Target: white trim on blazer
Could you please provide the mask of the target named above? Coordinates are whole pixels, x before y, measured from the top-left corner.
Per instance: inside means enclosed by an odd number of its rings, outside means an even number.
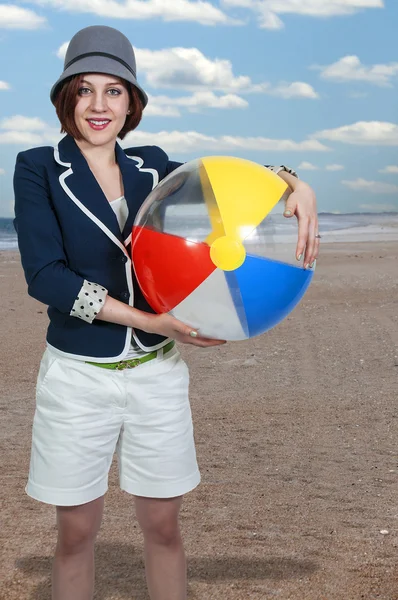
[[[125,264],[127,284],[130,294],[129,305],[134,308],[134,290],[132,276],[132,266],[130,256],[126,248],[131,240],[131,233],[124,243],[124,244],[105,226],[103,222],[99,219],[76,197],[67,185],[65,181],[67,177],[74,173],[71,164],[61,161],[59,154],[58,145],[54,149],[54,157],[57,163],[64,167],[67,167],[68,170],[61,174],[59,178],[60,185],[68,196],[84,214],[90,218],[122,251],[128,259]],[[155,346],[149,347],[144,346],[135,334],[134,329],[127,326],[126,338],[124,348],[121,354],[110,359],[109,362],[116,362],[123,359],[126,355],[130,346],[132,337],[140,348],[145,351],[152,351],[157,350],[164,346],[167,340],[163,341]],[[159,183],[159,174],[155,169],[147,168],[142,168],[144,161],[139,157],[132,157],[126,154],[127,157],[137,162],[136,168],[140,171],[150,173],[153,178],[153,184],[152,189]],[[76,355],[60,351],[48,344],[53,350],[65,356],[76,358]],[[85,357],[79,355],[80,360],[87,360],[96,361],[95,357]]]
[[[67,177],[74,173],[70,163],[65,163],[60,160],[58,147],[55,147],[54,157],[57,162],[62,166],[68,167],[68,170],[61,174],[59,178],[60,185],[68,196],[84,214],[90,218],[122,251],[128,259],[125,264],[127,283],[130,294],[129,305],[133,307],[134,305],[134,293],[131,270],[131,260],[125,247],[107,227],[74,195],[67,185],[65,181]],[[133,331],[131,327],[127,327],[125,344],[121,354],[112,358],[110,362],[116,362],[122,359],[127,353],[131,343],[131,339]],[[76,356],[75,355],[63,352],[61,353],[72,358]],[[96,360],[92,357],[81,357],[81,359],[88,360]],[[56,351],[56,348],[51,348]]]
[[[146,172],[152,175],[153,181],[152,190],[158,185],[159,181],[159,176],[158,172],[154,169],[150,168],[142,168],[144,163],[143,159],[139,157],[135,156],[130,156],[126,154],[127,158],[135,161],[138,163],[136,166],[140,172]],[[126,248],[131,242],[132,233],[130,233],[128,237],[124,241]]]

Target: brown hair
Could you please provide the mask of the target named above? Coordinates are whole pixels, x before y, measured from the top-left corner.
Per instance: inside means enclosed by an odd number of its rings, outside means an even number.
[[[65,82],[55,98],[54,103],[57,115],[61,124],[61,133],[66,133],[72,136],[74,139],[81,140],[83,137],[75,122],[74,115],[82,74],[78,74],[65,81]],[[138,126],[142,118],[143,110],[142,102],[137,88],[129,82],[121,80],[129,93],[131,113],[127,115],[125,123],[118,136],[122,140],[127,134]]]

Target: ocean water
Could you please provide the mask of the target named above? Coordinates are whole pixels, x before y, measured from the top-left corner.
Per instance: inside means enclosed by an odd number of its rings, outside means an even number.
[[[5,218],[0,218],[0,250],[16,250],[18,246],[17,245],[17,237],[13,225],[13,220]]]
[[[343,214],[319,213],[319,229],[323,242],[355,242],[378,241],[398,241],[398,213],[361,213]],[[191,212],[190,214],[170,215],[168,221],[168,232],[185,235],[188,230],[192,239],[202,239],[208,233],[208,220],[201,215]],[[272,225],[272,234],[275,240],[283,242],[296,237],[297,228],[295,219],[286,219],[282,216],[276,216]],[[18,246],[12,219],[0,218],[0,250],[16,250]]]

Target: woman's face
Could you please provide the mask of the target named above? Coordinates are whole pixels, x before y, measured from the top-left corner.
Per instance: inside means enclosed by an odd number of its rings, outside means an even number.
[[[88,143],[97,146],[104,145],[115,141],[125,122],[130,103],[129,93],[122,80],[112,75],[96,74],[82,74],[74,116],[76,125],[80,132]]]

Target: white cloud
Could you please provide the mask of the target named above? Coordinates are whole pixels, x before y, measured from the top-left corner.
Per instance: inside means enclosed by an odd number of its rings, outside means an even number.
[[[366,211],[387,212],[393,212],[397,211],[397,205],[389,204],[381,204],[375,203],[377,204],[361,204],[360,203],[359,208]]]
[[[123,147],[153,144],[161,146],[168,152],[177,152],[181,154],[194,151],[240,151],[251,150],[279,152],[297,152],[324,152],[330,149],[316,140],[305,140],[297,143],[293,140],[273,139],[259,137],[215,136],[210,136],[193,131],[163,131],[156,133],[137,130],[127,135],[122,142]],[[0,131],[0,144],[15,144],[20,146],[29,147],[47,143],[54,144],[58,143],[62,136],[57,129],[46,126],[46,128],[36,132],[30,131],[12,130]]]
[[[20,115],[16,115],[9,118],[3,119],[0,123],[0,129],[19,131],[30,131],[43,130],[47,128],[47,124],[39,118],[33,117],[25,117]]]
[[[221,0],[221,4],[223,4],[227,6],[234,7],[253,8],[254,2],[253,0]]]
[[[244,90],[250,90],[252,83],[249,76],[234,76],[231,61],[223,59],[208,59],[198,48],[188,48],[177,47],[155,51],[144,49],[136,49],[137,62],[139,73],[145,72],[147,83],[154,88],[176,88],[194,91],[198,89],[205,88],[227,92],[236,92]]]
[[[280,18],[276,13],[269,10],[266,5],[259,3],[256,7],[256,11],[258,14],[258,21],[259,27],[263,29],[274,30],[278,30],[283,28],[284,26],[283,22]]]
[[[62,137],[58,129],[51,127],[39,118],[26,117],[19,115],[14,116],[0,121],[0,144],[14,144],[23,147],[30,147],[45,144],[56,144]]]
[[[40,16],[28,9],[23,8],[10,4],[0,4],[0,28],[9,29],[19,29],[30,30],[37,29],[45,25],[47,22],[46,18]]]
[[[159,145],[167,151],[181,153],[200,150],[225,151],[236,151],[253,150],[279,152],[325,152],[330,150],[329,148],[317,140],[309,139],[297,142],[289,139],[273,139],[261,137],[243,137],[226,135],[220,136],[211,136],[194,131],[163,131],[156,133],[137,130],[127,135],[122,142],[123,147],[153,144]],[[43,143],[50,143],[55,144],[63,137],[56,128],[50,126],[39,118],[17,115],[0,121],[0,144],[17,144],[21,146],[39,145]]]
[[[297,98],[317,99],[319,96],[312,86],[304,82],[283,82],[273,86],[268,81],[255,85],[247,75],[234,76],[231,61],[224,59],[209,59],[198,48],[189,48],[176,47],[154,51],[146,49],[135,48],[139,74],[143,73],[146,78],[147,85],[155,89],[180,89],[188,91],[193,91],[206,89],[210,91],[221,91],[232,94],[238,92],[242,94],[261,93],[272,95],[286,99]],[[55,53],[59,58],[64,59],[69,42],[64,42]],[[175,116],[179,113],[178,109],[169,109],[169,116]],[[145,113],[158,114],[158,107],[153,107]],[[245,102],[241,99],[240,106]]]
[[[204,25],[212,26],[217,25],[239,25],[243,22],[231,18],[208,1],[201,0],[127,0],[120,2],[114,0],[32,0],[32,2],[73,13],[88,13],[107,18],[129,20],[161,19],[167,22],[175,21],[180,22],[194,22]]]
[[[259,137],[242,137],[225,135],[223,136],[211,136],[192,131],[162,131],[157,133],[147,132],[138,130],[127,135],[123,142],[124,147],[131,145],[144,145],[153,144],[158,145],[163,148],[168,152],[173,152],[184,153],[195,151],[227,151],[231,152],[238,151],[251,150],[279,152],[302,151],[324,152],[329,150],[329,148],[315,140],[305,140],[300,142],[296,142],[292,140],[282,140]]]
[[[231,17],[209,1],[201,0],[125,0],[121,2],[114,0],[31,0],[32,3],[74,13],[85,13],[94,14],[105,18],[141,20],[154,19],[161,19],[167,22],[173,21],[180,22],[194,22],[209,26],[222,25],[244,25],[243,21]],[[384,0],[223,0],[222,4],[227,8],[240,8],[252,10],[257,14],[260,28],[273,29],[281,29],[284,25],[279,15],[290,14],[296,14],[313,17],[329,17],[353,14],[361,10],[372,8],[384,8]]]
[[[145,109],[144,118],[156,116],[175,118],[181,116],[181,111],[175,106],[169,105],[165,105],[161,103],[157,103],[155,98],[150,96],[149,102]]]
[[[177,105],[194,109],[202,107],[226,109],[235,108],[247,108],[249,104],[246,100],[234,94],[227,94],[222,96],[218,96],[211,92],[204,91],[195,93],[193,96],[182,98],[176,98]]]
[[[319,167],[307,161],[302,161],[297,168],[299,170],[318,170],[319,168]]]
[[[174,88],[192,91],[200,89],[218,90],[228,93],[238,93],[242,94],[255,93],[263,93],[285,98],[319,98],[317,92],[308,84],[304,82],[283,83],[273,86],[268,82],[254,84],[249,76],[243,75],[234,76],[232,63],[226,59],[217,58],[213,59],[207,58],[198,48],[189,48],[176,47],[154,51],[145,49],[136,49],[137,61],[139,72],[144,72],[148,86],[155,88]]]
[[[9,83],[0,80],[0,90],[9,90],[11,87]]]
[[[323,139],[356,145],[373,145],[394,146],[398,146],[398,125],[389,122],[371,121],[361,121],[350,125],[343,126],[335,129],[323,130],[315,133],[312,137],[316,139]]]
[[[391,79],[398,74],[398,62],[387,64],[376,64],[372,66],[366,66],[362,64],[358,56],[354,55],[350,55],[342,58],[336,62],[326,67],[320,67],[322,78],[337,82],[360,81],[380,86],[387,86],[391,85]]]
[[[254,87],[249,76],[234,76],[231,61],[223,59],[208,59],[198,48],[188,48],[176,47],[154,51],[146,49],[135,48],[138,68],[138,75],[145,73],[148,85],[155,89],[160,88],[170,89],[175,88],[191,91],[206,88],[226,92],[251,91]],[[58,57],[64,60],[69,42],[64,42],[57,51]],[[268,86],[270,84],[259,84],[254,91],[263,91],[262,85]]]
[[[318,99],[319,95],[312,86],[306,83],[302,82],[294,82],[289,84],[285,83],[280,84],[273,88],[272,88],[266,93],[286,99],[297,98],[301,98]]]
[[[329,171],[339,171],[344,170],[345,167],[343,165],[337,164],[329,164],[331,165],[326,165],[326,170]]]
[[[289,14],[293,14],[314,17],[328,17],[350,15],[362,10],[372,8],[384,8],[384,0],[250,0],[223,0],[224,6],[248,8],[252,9],[258,16],[260,27],[268,29],[281,29],[284,25],[279,15]]]
[[[367,192],[373,194],[398,194],[398,185],[395,185],[387,183],[367,180],[361,178],[357,178],[359,179],[349,181],[343,179],[342,184],[351,189],[355,191]]]
[[[21,131],[8,131],[4,132],[0,131],[0,144],[13,144],[25,147],[31,147],[35,146],[40,145],[48,140],[44,135]]]
[[[247,108],[249,104],[245,99],[233,94],[218,96],[212,92],[202,91],[197,92],[190,96],[173,98],[166,96],[149,96],[148,106],[145,110],[144,116],[162,116],[177,117],[181,115],[179,108],[184,108],[191,112],[199,112],[204,108],[226,109],[243,108]]]
[[[0,175],[5,175],[6,172],[5,171],[3,168],[0,168]]]
[[[381,173],[386,174],[398,174],[398,165],[390,165],[378,171]]]
[[[298,165],[297,170],[301,171],[302,170],[306,170],[310,171],[319,170],[320,167],[317,166],[312,163],[307,161],[303,161]],[[330,165],[326,165],[325,170],[330,171],[339,171],[344,170],[344,166],[343,165],[335,164],[328,164]]]
[[[383,0],[263,0],[260,3],[267,7],[272,11],[279,14],[299,14],[317,17],[336,16],[352,14],[362,9],[371,8],[383,8],[384,4]]]
[[[66,52],[70,42],[70,40],[66,42],[65,42],[60,46],[56,52],[57,57],[64,61],[66,53]]]

